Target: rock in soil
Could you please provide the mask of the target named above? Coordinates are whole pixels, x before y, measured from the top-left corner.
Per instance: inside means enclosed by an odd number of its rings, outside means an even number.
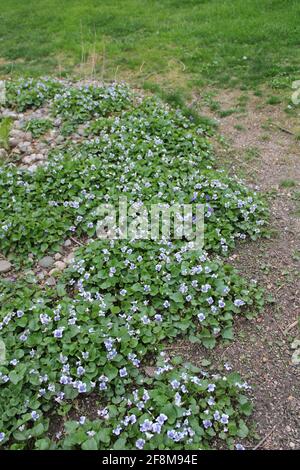
[[[54,263],[54,259],[52,257],[48,256],[42,258],[38,263],[40,267],[48,269],[46,268],[48,268],[52,267]]]
[[[5,149],[1,148],[0,149],[0,158],[3,158],[4,159],[8,157],[8,155]]]
[[[10,262],[6,260],[0,260],[0,273],[5,273],[9,272],[12,268],[12,266]]]

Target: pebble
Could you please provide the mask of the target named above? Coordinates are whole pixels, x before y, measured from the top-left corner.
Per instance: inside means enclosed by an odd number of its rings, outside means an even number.
[[[12,265],[9,261],[5,260],[0,260],[0,273],[4,273],[8,272],[12,269]]]
[[[58,268],[54,267],[56,268],[51,269],[49,273],[49,275],[50,277],[54,275],[57,275],[60,271],[59,272]]]
[[[48,268],[52,267],[54,263],[54,259],[52,257],[48,256],[45,257],[38,261],[39,266],[40,266],[44,268]]]
[[[32,133],[29,131],[27,131],[24,136],[26,140],[31,142],[32,140]]]
[[[60,135],[59,135],[56,140],[57,143],[63,143],[65,139],[64,136]]]
[[[11,137],[13,138],[9,138],[9,143],[10,147],[14,148],[15,147],[19,144],[19,142],[17,138]]]
[[[56,281],[54,277],[53,278],[52,276],[48,278],[46,282],[46,285],[50,286],[54,286],[56,285]]]
[[[23,134],[22,130],[18,129],[12,129],[10,132],[10,136],[13,137],[21,139],[23,139],[24,132]]]
[[[9,117],[15,120],[19,117],[17,113],[12,111],[8,109],[4,109],[2,112],[2,117]]]
[[[36,159],[36,158],[35,154],[30,155],[26,156],[22,159],[24,163],[29,165],[35,161]]]
[[[84,126],[79,126],[77,130],[77,134],[80,136],[84,136],[86,131]]]
[[[20,120],[16,120],[14,123],[14,129],[12,129],[11,133],[15,131],[16,130],[22,130],[23,126],[24,126],[24,122]]]
[[[20,152],[26,153],[30,153],[31,149],[31,144],[29,142],[25,141],[26,142],[22,142],[18,144],[18,148],[22,151]]]
[[[72,241],[69,239],[68,239],[64,242],[64,246],[66,247],[70,247],[72,245]]]
[[[72,263],[75,257],[75,256],[74,252],[71,252],[68,256],[64,258],[65,263],[70,264]]]
[[[57,269],[61,271],[62,271],[66,268],[66,264],[62,261],[56,261],[54,264]]]
[[[54,259],[57,261],[61,259],[62,257],[61,253],[57,253],[54,255]]]
[[[55,127],[59,127],[60,126],[62,121],[61,118],[56,118],[54,121],[54,125]]]
[[[2,148],[0,148],[0,158],[7,158],[8,156],[8,154],[6,150]]]
[[[32,165],[28,167],[28,171],[32,172],[36,170],[37,169],[37,165]]]

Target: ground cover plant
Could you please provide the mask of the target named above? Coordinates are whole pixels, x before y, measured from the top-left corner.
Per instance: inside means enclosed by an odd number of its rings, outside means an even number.
[[[233,318],[239,314],[252,318],[262,307],[262,293],[255,282],[245,281],[224,259],[237,240],[254,239],[265,233],[266,207],[260,197],[242,182],[217,168],[206,131],[157,99],[142,97],[121,83],[102,86],[91,84],[74,84],[59,80],[29,79],[8,83],[8,106],[13,110],[48,109],[48,120],[58,120],[59,130],[69,124],[72,128],[71,134],[49,152],[48,159],[38,166],[30,165],[25,168],[10,159],[0,162],[0,211],[1,217],[0,250],[12,263],[18,278],[1,280],[0,338],[6,349],[0,367],[0,437],[3,448],[71,449],[142,448],[192,449],[216,447],[220,441],[230,448],[242,448],[241,440],[248,435],[247,419],[252,409],[247,392],[249,386],[225,364],[226,371],[210,372],[183,363],[180,358],[170,359],[164,351],[166,345],[178,336],[212,349],[218,341],[233,339]],[[145,240],[101,240],[96,238],[97,208],[102,201],[117,204],[120,195],[126,195],[130,203],[147,207],[153,203],[192,203],[205,205],[205,235],[204,250],[190,250],[186,241],[179,239]],[[57,275],[57,285],[40,285],[34,273],[34,265],[43,255],[58,251],[69,236],[76,237],[83,246],[74,251],[74,262],[64,272]],[[83,404],[92,399],[94,411],[78,416],[78,403]],[[76,142],[74,136],[84,121],[84,128]]]

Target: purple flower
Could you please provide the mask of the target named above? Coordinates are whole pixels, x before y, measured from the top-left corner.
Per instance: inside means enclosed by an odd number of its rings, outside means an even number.
[[[153,423],[152,430],[155,433],[160,434],[161,430],[161,426],[162,428],[161,424],[157,423]]]
[[[39,413],[35,412],[37,411],[33,411],[31,412],[31,416],[33,420],[34,421],[35,421],[39,419]]]
[[[121,369],[120,368],[119,373],[120,377],[126,377],[128,375],[126,367],[125,367]]]
[[[0,432],[0,442],[2,442],[5,438],[5,433],[4,432]]]
[[[65,385],[69,383],[70,379],[68,376],[64,375],[63,374],[60,378],[60,383],[63,385]]]
[[[152,430],[152,426],[153,424],[150,420],[146,419],[140,426],[140,431],[143,432],[147,432]]]
[[[59,328],[55,330],[54,329],[53,336],[56,338],[62,338],[64,328],[62,327]]]
[[[141,449],[139,450],[143,449],[143,448],[145,444],[145,440],[143,439],[138,439],[135,444],[137,449]]]
[[[178,389],[180,385],[180,382],[177,380],[175,379],[170,382],[172,388],[174,389]]]
[[[209,420],[203,420],[203,424],[205,428],[206,429],[210,427],[212,427],[212,422]]]
[[[238,443],[235,445],[236,450],[245,450],[245,448],[242,444]]]
[[[167,433],[167,435],[170,439],[175,440],[177,436],[177,432],[173,429],[174,430],[169,430]]]
[[[121,426],[118,425],[113,431],[114,434],[118,436],[118,434],[119,436],[122,430]]]
[[[207,390],[210,392],[213,392],[215,390],[216,386],[215,384],[208,384]]]
[[[230,417],[226,414],[222,414],[221,419],[222,424],[228,424],[229,418]]]
[[[156,421],[160,424],[163,425],[165,421],[169,420],[168,419],[168,418],[165,414],[161,414],[157,417]]]
[[[50,315],[44,314],[40,314],[40,319],[41,323],[47,325],[51,320],[52,319],[48,316]]]
[[[77,368],[77,375],[81,376],[82,375],[86,372],[85,371],[84,367],[80,366]]]
[[[200,322],[204,321],[206,317],[205,316],[203,313],[199,313],[197,316]]]
[[[87,387],[85,383],[81,382],[80,381],[77,387],[78,392],[81,393],[85,393],[87,389]]]

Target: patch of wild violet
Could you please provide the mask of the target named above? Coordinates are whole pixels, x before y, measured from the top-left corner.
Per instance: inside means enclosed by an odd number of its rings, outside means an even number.
[[[251,405],[246,395],[249,386],[236,374],[228,371],[212,374],[183,363],[180,358],[171,359],[163,352],[165,344],[181,336],[212,349],[219,340],[232,340],[234,315],[245,315],[250,318],[262,305],[262,294],[254,282],[247,282],[217,254],[225,255],[238,239],[255,238],[263,234],[266,209],[261,198],[238,180],[215,168],[211,148],[203,130],[156,99],[136,97],[125,85],[114,84],[106,87],[72,85],[52,79],[30,80],[9,83],[8,104],[19,111],[48,104],[54,116],[61,116],[64,125],[75,127],[88,119],[85,135],[80,143],[73,144],[71,136],[63,148],[51,150],[47,163],[33,171],[23,170],[8,162],[0,165],[0,252],[21,263],[32,253],[37,256],[57,249],[68,235],[87,236],[93,240],[77,251],[73,265],[62,274],[56,288],[46,290],[24,281],[0,281],[0,337],[5,346],[5,356],[0,365],[0,441],[3,448],[72,449],[194,449],[214,447],[221,439],[228,448],[243,448],[240,440],[249,434],[244,418],[251,414]],[[205,205],[205,251],[188,250],[183,240],[98,240],[95,235],[99,203],[108,202],[116,206],[120,196],[126,196],[129,203],[147,209],[152,204],[192,203]],[[76,420],[70,419],[74,401],[90,398],[98,410],[98,420],[82,415]],[[53,415],[66,417],[65,428],[56,434],[48,427]],[[145,371],[148,364],[157,362],[156,372],[150,377]]]

